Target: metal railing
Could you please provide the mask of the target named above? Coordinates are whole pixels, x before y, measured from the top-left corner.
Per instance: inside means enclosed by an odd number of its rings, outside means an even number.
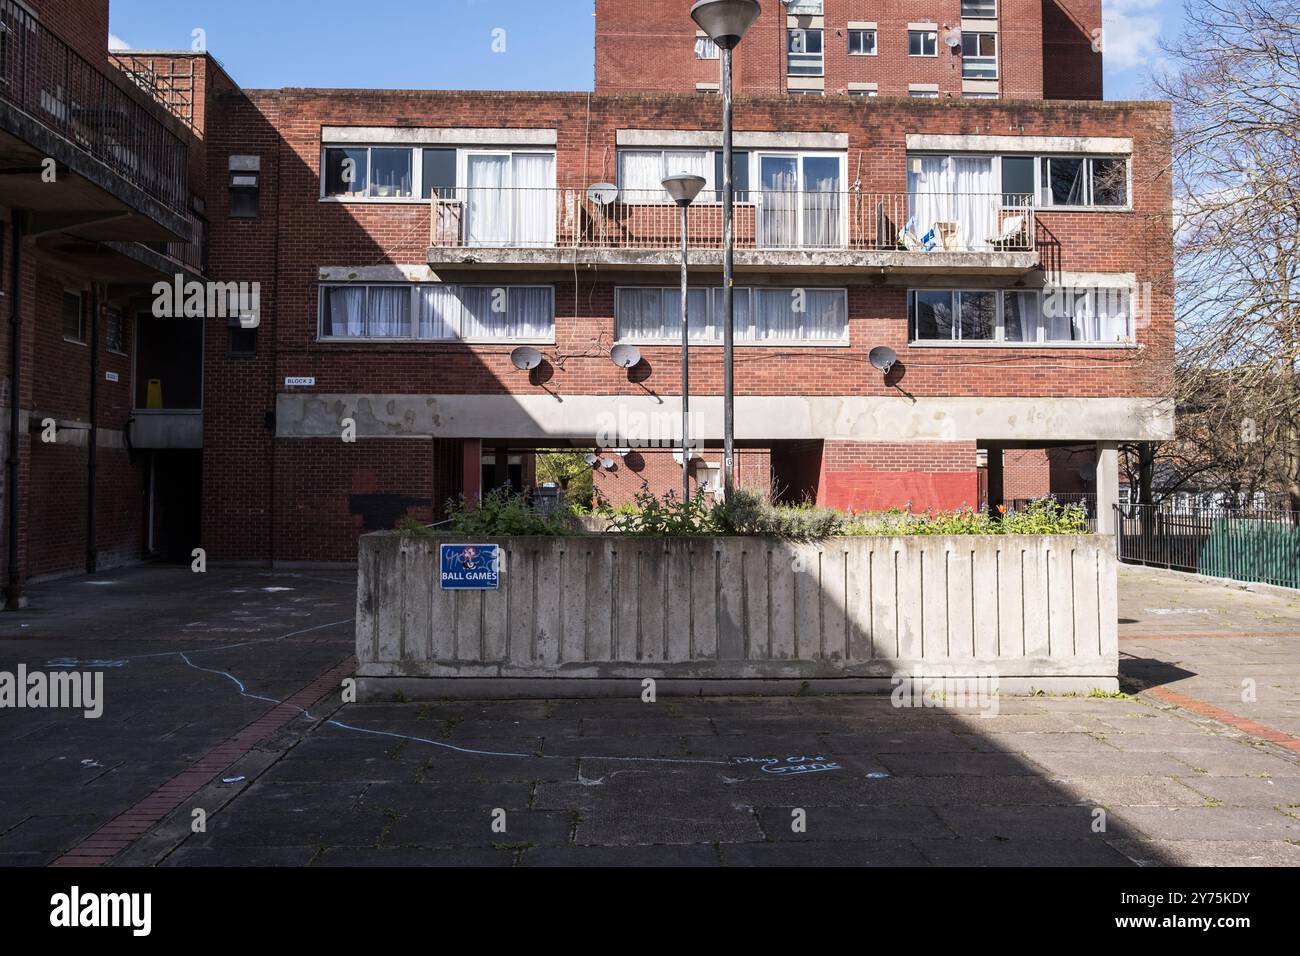
[[[734,221],[735,248],[744,249],[982,253],[1035,249],[1033,208],[1029,196],[1005,194],[936,195],[847,191],[783,191],[750,189],[737,191]],[[680,212],[662,190],[622,190],[609,202],[596,201],[582,188],[533,188],[463,187],[441,190],[431,201],[431,246],[440,247],[678,249],[681,241]],[[723,215],[718,191],[703,192],[689,210],[688,242],[696,249],[722,249]]]
[[[1300,513],[1278,510],[1197,508],[1188,510],[1173,510],[1163,505],[1117,504],[1117,548],[1121,561],[1244,581],[1300,588]]]
[[[184,212],[188,193],[186,144],[148,107],[103,70],[91,64],[27,12],[9,0],[0,0],[0,99],[10,103],[67,140],[175,211]]]
[[[179,240],[160,242],[146,242],[141,244],[198,273],[205,274],[207,270],[207,222],[191,211],[184,214],[189,224],[190,239],[186,240]]]

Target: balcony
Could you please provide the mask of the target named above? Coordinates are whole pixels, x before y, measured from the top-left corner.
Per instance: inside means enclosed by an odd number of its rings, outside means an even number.
[[[1023,274],[1038,266],[1033,209],[1030,196],[1003,194],[951,194],[738,190],[734,226],[737,270],[759,271],[777,268],[829,272],[876,271],[912,273],[961,271],[970,274]],[[428,261],[431,266],[539,267],[590,263],[642,268],[677,268],[681,251],[680,211],[660,190],[622,191],[612,201],[601,202],[580,188],[464,188],[446,191],[431,201],[431,235]],[[693,265],[721,265],[723,244],[722,209],[717,192],[705,192],[690,209],[689,240]]]
[[[190,238],[190,227],[186,219],[188,146],[145,94],[81,57],[43,24],[9,0],[0,0],[0,174],[0,203],[32,212],[32,231],[75,230],[83,239],[167,241]],[[46,157],[58,162],[55,182],[42,179]]]

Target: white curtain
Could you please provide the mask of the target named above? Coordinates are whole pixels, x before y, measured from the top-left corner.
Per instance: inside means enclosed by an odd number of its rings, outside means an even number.
[[[548,154],[520,153],[513,156],[513,177],[514,215],[513,244],[528,247],[546,247],[555,244],[555,203],[554,176],[555,158]]]
[[[803,160],[804,187],[803,199],[804,209],[804,245],[813,247],[832,248],[842,244],[842,210],[841,183],[838,158],[810,157]]]
[[[406,337],[410,335],[410,318],[409,314],[411,291],[409,286],[396,287],[374,286],[369,288],[368,301],[368,327],[366,333],[368,337]]]
[[[459,338],[461,303],[457,287],[448,285],[436,285],[428,284],[419,286],[417,293],[418,334],[421,339],[438,340],[454,340]]]
[[[508,292],[507,333],[511,338],[552,338],[554,330],[553,288],[548,287],[512,287]]]
[[[792,159],[764,157],[760,162],[761,198],[758,244],[764,247],[784,248],[797,246],[799,239],[798,219],[799,211],[798,175],[796,161]]]
[[[619,288],[616,294],[616,338],[620,340],[645,340],[669,338],[672,330],[667,326],[662,291],[657,288]]]
[[[657,200],[663,193],[661,182],[664,177],[664,158],[661,151],[652,151],[624,150],[619,153],[619,186],[626,202],[641,202]]]
[[[365,333],[365,304],[366,288],[362,286],[350,286],[327,289],[327,335],[331,337],[362,337]]]
[[[847,295],[843,290],[829,289],[812,289],[806,291],[806,310],[802,317],[802,337],[809,340],[841,340],[847,338]]]
[[[505,246],[509,242],[511,207],[506,190],[510,181],[511,158],[507,156],[489,155],[470,155],[467,160],[467,201],[466,246]]]
[[[794,310],[795,298],[791,290],[779,289],[754,289],[751,293],[754,316],[755,339],[766,341],[794,340],[800,337],[800,316]]]
[[[1112,342],[1124,340],[1130,337],[1129,324],[1129,296],[1125,289],[1095,289],[1094,313],[1095,317],[1095,340],[1103,342]]]
[[[924,157],[909,159],[908,185],[909,199],[909,215],[915,219],[915,231],[919,238],[934,228],[941,251],[943,239],[938,224],[954,229],[957,247],[964,250],[987,249],[989,240],[997,236],[999,196],[995,195],[992,157]],[[919,172],[912,168],[918,161],[921,167]]]
[[[1037,331],[1041,307],[1038,293],[1031,291],[1016,291],[1004,293],[1003,315],[1004,337],[1005,341],[1022,342],[1037,342]]]

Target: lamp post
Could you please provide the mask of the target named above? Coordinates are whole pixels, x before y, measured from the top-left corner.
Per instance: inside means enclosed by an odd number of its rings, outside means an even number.
[[[689,371],[688,272],[688,208],[707,182],[703,177],[683,173],[669,176],[662,181],[662,186],[681,209],[681,320],[682,430],[681,434],[683,503],[690,499],[689,480]]]
[[[722,51],[723,142],[723,222],[724,230],[723,295],[723,346],[724,444],[723,457],[724,497],[729,501],[733,491],[734,422],[734,321],[733,298],[734,248],[733,216],[734,210],[732,52],[762,12],[759,0],[696,0],[690,11],[694,21]]]

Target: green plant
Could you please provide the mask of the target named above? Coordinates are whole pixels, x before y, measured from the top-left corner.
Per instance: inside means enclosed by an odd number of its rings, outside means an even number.
[[[1063,505],[1048,498],[1031,501],[1025,508],[1006,512],[1000,519],[1001,533],[1010,534],[1088,534],[1086,513],[1083,507],[1076,505]]]
[[[636,495],[636,509],[627,513],[613,512],[607,530],[611,533],[639,536],[669,537],[716,534],[720,530],[717,521],[717,508],[709,503],[703,493],[697,493],[693,498],[683,501],[670,492],[661,499],[647,492],[641,492]]]
[[[767,536],[798,540],[814,540],[842,535],[847,524],[845,516],[840,511],[807,503],[792,505],[775,505],[764,496],[750,489],[736,489],[729,500],[715,506],[715,523],[729,534]]]
[[[448,527],[452,533],[463,536],[485,537],[504,536],[555,536],[573,534],[570,522],[571,511],[562,508],[550,514],[544,514],[535,510],[529,497],[505,487],[494,490],[487,495],[472,509],[467,507],[462,499],[453,499],[447,503]]]

